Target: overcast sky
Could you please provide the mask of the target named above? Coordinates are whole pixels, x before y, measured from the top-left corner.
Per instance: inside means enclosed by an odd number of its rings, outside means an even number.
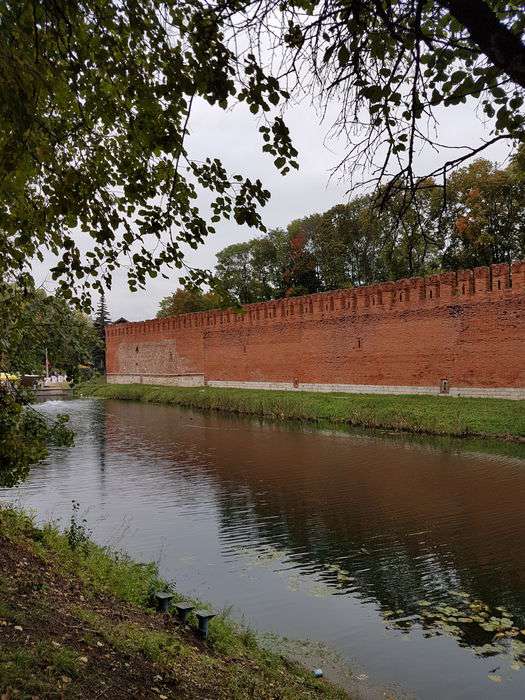
[[[242,105],[227,112],[201,103],[195,108],[190,125],[191,137],[189,143],[191,156],[199,159],[208,156],[221,158],[227,169],[260,179],[271,192],[271,200],[263,210],[263,218],[267,227],[284,227],[294,219],[325,210],[348,199],[345,184],[336,178],[329,179],[331,170],[344,154],[344,143],[333,141],[326,142],[326,135],[330,122],[321,125],[313,108],[306,104],[290,108],[285,117],[299,154],[300,169],[283,177],[275,170],[271,157],[262,153],[257,119]],[[112,289],[106,298],[112,320],[122,316],[130,320],[139,320],[155,317],[160,299],[175,290],[178,285],[176,274],[170,280],[158,279],[148,281],[146,290],[131,293],[127,287],[125,272],[121,271],[115,275]],[[489,137],[470,106],[461,106],[445,110],[440,115],[440,142],[458,145],[479,143],[480,138]],[[227,245],[249,239],[255,235],[254,230],[228,222],[218,224],[216,233],[196,251],[189,251],[187,258],[191,265],[203,268],[212,268],[215,263],[215,254]],[[420,154],[418,164],[420,172],[432,170],[440,163],[439,156],[429,150]],[[49,261],[44,265],[36,265],[34,269],[36,280],[49,288]],[[508,155],[507,147],[497,144],[483,156],[502,162]]]

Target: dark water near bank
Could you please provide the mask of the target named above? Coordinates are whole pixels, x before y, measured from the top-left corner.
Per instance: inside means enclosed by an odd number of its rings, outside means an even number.
[[[466,443],[307,430],[226,416],[201,414],[176,408],[115,401],[78,400],[43,404],[45,413],[69,412],[78,435],[75,448],[56,450],[46,464],[34,469],[24,486],[0,494],[37,509],[41,519],[59,518],[67,525],[73,499],[79,500],[97,541],[127,550],[143,560],[158,560],[163,575],[175,578],[178,588],[220,606],[231,605],[251,626],[291,637],[325,641],[346,659],[360,663],[363,682],[366,674],[377,683],[396,683],[420,698],[525,698],[525,634],[492,643],[493,634],[468,618],[489,606],[484,622],[492,615],[525,629],[525,456],[516,448],[501,448],[509,454],[482,454]]]

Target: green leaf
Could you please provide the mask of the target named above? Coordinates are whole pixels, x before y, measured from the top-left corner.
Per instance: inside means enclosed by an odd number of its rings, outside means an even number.
[[[338,52],[338,59],[339,65],[343,67],[347,65],[349,61],[350,55],[349,51],[345,44],[342,44],[339,49]]]

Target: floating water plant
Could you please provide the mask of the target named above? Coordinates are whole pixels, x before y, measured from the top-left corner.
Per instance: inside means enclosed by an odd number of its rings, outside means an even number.
[[[380,612],[388,628],[408,633],[414,626],[419,625],[423,630],[424,636],[448,635],[454,638],[461,646],[470,647],[477,656],[488,657],[503,654],[510,656],[509,669],[516,672],[525,666],[525,629],[520,628],[507,608],[500,606],[492,608],[482,600],[472,599],[471,595],[463,591],[448,591],[450,602],[434,602],[422,599],[416,602],[414,614],[398,617],[404,611],[387,609]],[[503,680],[502,676],[494,672],[487,675],[490,681],[499,682]]]

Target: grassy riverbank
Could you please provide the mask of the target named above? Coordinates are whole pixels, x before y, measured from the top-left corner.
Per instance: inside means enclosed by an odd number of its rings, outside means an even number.
[[[51,524],[40,529],[22,512],[0,505],[0,697],[5,698],[138,698],[209,698],[229,700],[249,698],[272,699],[347,698],[346,694],[326,681],[315,679],[311,672],[259,647],[253,635],[236,627],[226,616],[220,615],[211,622],[209,640],[205,643],[196,636],[194,621],[185,626],[172,615],[162,615],[151,609],[149,601],[152,591],[166,588],[167,584],[160,580],[155,566],[138,564],[124,556],[112,553],[96,545],[87,538],[82,523],[77,522],[64,534]]]
[[[412,395],[407,396],[274,391],[237,389],[164,387],[143,385],[114,385],[93,381],[77,387],[77,395],[88,395],[106,398],[178,405],[203,410],[217,410],[282,420],[292,420],[333,423],[410,432],[464,437],[471,436],[519,441],[525,441],[525,401]]]

